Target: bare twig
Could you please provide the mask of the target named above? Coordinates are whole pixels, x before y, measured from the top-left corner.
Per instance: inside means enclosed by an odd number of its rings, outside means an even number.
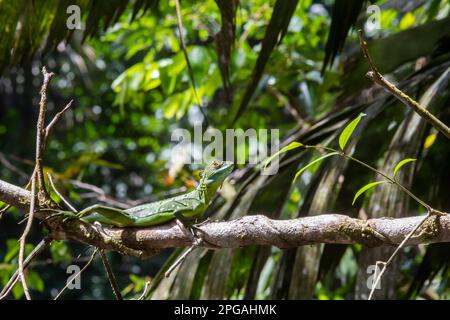
[[[383,77],[383,76],[378,70],[370,54],[366,43],[364,39],[362,30],[359,30],[359,36],[360,46],[371,70],[367,73],[367,77],[377,84],[384,88],[404,104],[412,109],[421,117],[432,125],[436,129],[450,139],[450,128],[448,127],[432,114],[423,106],[396,87],[396,86]],[[412,198],[427,209],[428,213],[403,240],[394,251],[386,262],[382,262],[383,268],[377,276],[372,286],[368,299],[371,300],[378,285],[387,269],[403,247],[411,238],[420,227],[426,222],[429,217],[439,215],[443,215],[446,214],[434,209],[416,196],[402,185],[401,184],[375,169],[357,160],[357,162],[380,174],[386,178],[392,183],[398,186]],[[356,161],[353,157],[346,156],[350,159]]]
[[[100,249],[99,251],[106,273],[114,294],[116,296],[117,300],[123,300],[123,298],[120,292],[120,289],[117,283],[117,281],[110,265],[107,257],[105,253],[104,254],[104,250]],[[57,189],[55,185],[54,184],[52,177],[50,173],[48,173],[48,178],[51,186],[54,191],[72,212],[76,213],[77,211],[75,207],[66,199],[62,195]]]
[[[19,277],[21,281],[26,299],[31,301],[31,296],[26,282],[26,278],[24,272],[24,258],[26,242],[26,238],[31,228],[32,223],[36,206],[36,176],[34,173],[31,178],[31,200],[29,209],[29,213],[27,223],[24,231],[19,241],[20,245],[19,246],[19,255],[18,259],[19,271]]]
[[[104,251],[100,249],[99,252],[108,277],[108,279],[114,294],[115,295],[117,300],[123,300],[123,298],[120,292],[120,289],[118,285],[117,280],[113,272],[110,264],[106,255]]]
[[[49,82],[54,74],[52,73],[48,73],[45,67],[43,67],[42,71],[44,78],[40,93],[41,97],[39,105],[38,119],[37,121],[36,144],[35,165],[35,169],[31,178],[31,199],[27,223],[24,231],[20,239],[19,256],[18,262],[19,266],[19,276],[24,290],[25,296],[29,301],[31,298],[26,282],[26,278],[24,272],[24,255],[27,236],[31,229],[32,224],[36,207],[36,179],[38,184],[38,192],[39,196],[46,196],[45,186],[42,167],[42,159],[45,146],[45,131],[44,127],[45,123],[45,114],[47,107],[47,91]]]
[[[116,199],[108,195],[99,187],[92,184],[87,183],[76,180],[69,180],[70,183],[75,186],[79,188],[89,190],[96,194],[97,200],[97,201],[106,203],[112,206],[123,209],[126,209],[133,205],[133,204],[127,202],[123,202]]]
[[[45,144],[52,129],[57,122],[62,116],[71,106],[73,102],[73,100],[70,100],[68,104],[59,112],[58,112],[47,126],[45,130],[45,134],[44,143]]]
[[[88,261],[85,265],[79,272],[74,275],[74,278],[78,277],[93,261],[97,254],[99,250],[97,247],[93,252]],[[64,292],[67,288],[69,286],[70,282],[67,282],[66,284],[61,290],[55,297],[54,300],[56,300],[60,298],[60,297]]]
[[[47,174],[50,185],[54,191],[58,196],[66,205],[72,212],[77,212],[76,208],[66,199],[62,195],[57,189],[55,185],[54,184],[53,179],[50,173]]]
[[[39,111],[37,123],[36,148],[36,166],[38,187],[39,193],[45,192],[45,186],[42,167],[42,159],[44,151],[45,145],[45,138],[46,134],[45,125],[45,115],[47,108],[47,92],[49,83],[51,79],[54,75],[51,71],[49,74],[44,66],[42,71],[44,78],[40,93],[41,97],[39,105]]]
[[[431,113],[423,106],[403,92],[385,78],[383,76],[378,70],[370,55],[368,48],[363,36],[362,29],[359,33],[360,46],[367,61],[371,70],[366,75],[374,82],[387,90],[405,105],[411,108],[420,116],[438,130],[445,136],[450,139],[450,128],[447,126]]]
[[[429,217],[435,216],[435,212],[431,211],[416,225],[416,227],[410,231],[404,239],[398,246],[386,262],[380,262],[384,265],[380,272],[377,276],[373,284],[369,295],[368,300],[372,300],[375,290],[380,282],[383,275],[394,259],[405,245],[413,236],[422,225],[426,222]]]
[[[175,261],[169,268],[165,273],[165,277],[169,277],[170,275],[177,266],[181,265],[186,258],[194,249],[199,247],[200,246],[202,242],[197,242],[192,245]]]
[[[143,292],[139,298],[136,300],[144,300],[149,291],[151,282],[149,281],[148,280],[145,284],[145,286]]]

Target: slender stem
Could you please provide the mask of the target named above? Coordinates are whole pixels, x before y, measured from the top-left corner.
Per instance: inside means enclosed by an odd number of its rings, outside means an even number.
[[[330,147],[310,145],[303,146],[306,148],[319,149],[328,151],[333,152],[337,152],[341,156],[357,163],[378,174],[386,179],[392,184],[396,185],[398,187],[414,200],[424,207],[427,211],[438,212],[438,211],[434,209],[418,197],[412,193],[409,189],[405,187],[394,179],[389,176],[383,172],[358,159],[351,156],[345,153]]]
[[[359,33],[360,46],[365,58],[367,59],[369,66],[371,70],[367,73],[367,77],[371,79],[374,82],[387,90],[394,96],[404,104],[412,109],[422,118],[428,122],[445,136],[450,139],[450,128],[447,126],[431,113],[423,106],[419,103],[403,92],[385,78],[383,76],[378,70],[371,57],[368,49],[367,44],[363,36],[362,29]]]
[[[151,282],[149,281],[148,280],[145,284],[144,290],[143,291],[141,295],[137,300],[144,300],[149,291]]]
[[[75,274],[74,278],[79,276],[93,261],[97,254],[99,250],[97,247],[93,252],[88,261],[82,269],[76,274]],[[61,290],[55,297],[54,300],[56,300],[60,298],[60,297],[68,287],[70,283],[71,282],[67,282],[66,284]]]
[[[397,186],[409,196],[429,211],[431,210],[431,207],[422,200],[415,195],[408,189],[394,179],[389,176],[381,171],[380,171],[373,167],[351,156],[342,153],[342,156],[359,164],[386,178],[389,182]]]
[[[104,266],[107,273],[108,279],[114,294],[115,295],[117,300],[123,300],[123,298],[120,292],[120,289],[118,285],[117,280],[112,270],[111,266],[105,253],[104,250],[100,249],[99,251]]]
[[[29,212],[28,220],[22,235],[19,241],[19,255],[18,260],[19,270],[18,268],[20,281],[21,281],[25,296],[27,300],[31,300],[31,296],[26,282],[24,262],[24,258],[26,242],[26,238],[31,228],[34,216],[34,212],[36,207],[36,174],[33,174],[31,180],[31,196]]]
[[[364,167],[380,175],[386,179],[392,184],[396,185],[398,187],[409,196],[418,203],[427,209],[428,213],[406,236],[403,240],[394,251],[387,261],[383,263],[383,267],[381,271],[377,276],[373,284],[369,295],[368,300],[372,299],[375,291],[382,277],[391,263],[400,251],[416,232],[431,215],[436,214],[443,214],[443,213],[433,208],[411,192],[408,188],[405,187],[393,178],[381,171],[358,159],[344,153],[345,152],[340,152],[330,147],[318,146],[314,146],[308,145],[304,147],[307,148],[319,149],[324,150],[332,152],[336,152],[343,157],[355,162]]]
[[[399,252],[405,245],[415,233],[431,215],[429,212],[414,228],[403,240],[392,254],[389,259],[385,262],[381,271],[378,275],[373,284],[369,295],[368,300],[372,299],[376,288],[381,280],[381,278],[390,264],[391,264],[394,259]]]

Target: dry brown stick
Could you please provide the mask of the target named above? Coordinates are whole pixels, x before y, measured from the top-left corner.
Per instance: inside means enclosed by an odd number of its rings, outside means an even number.
[[[52,129],[56,123],[62,116],[71,106],[73,102],[73,100],[71,100],[61,111],[56,114],[52,120],[47,126],[45,130],[44,141],[45,145],[47,141],[49,136]],[[0,161],[6,165],[13,171],[17,173],[22,176],[26,176],[26,174],[16,168],[0,153]],[[11,207],[11,205],[6,205],[6,206],[0,209],[0,219],[1,219],[4,213],[8,211]],[[25,189],[28,189],[28,187],[31,183],[31,178],[26,185]],[[36,167],[35,166],[32,176],[35,174]]]
[[[145,284],[145,286],[143,291],[141,295],[137,300],[144,300],[149,290],[151,282],[149,281],[148,280]]]
[[[369,78],[374,82],[387,90],[405,105],[411,108],[421,117],[428,122],[445,136],[450,139],[450,128],[441,121],[430,112],[426,108],[406,94],[399,89],[385,78],[383,76],[378,70],[369,52],[366,41],[364,39],[363,34],[361,29],[359,33],[360,46],[364,55],[368,62],[370,68],[371,70],[365,75]]]
[[[45,115],[47,108],[47,96],[48,86],[51,79],[54,75],[52,72],[48,73],[44,65],[42,69],[42,73],[44,78],[40,93],[41,97],[39,105],[39,111],[37,123],[36,149],[36,169],[37,173],[38,189],[40,193],[45,192],[45,188],[43,172],[42,167],[42,159],[44,151],[45,145],[45,136],[46,132],[45,125]]]
[[[48,73],[45,67],[42,67],[42,73],[44,78],[40,93],[41,97],[39,105],[39,109],[37,122],[36,139],[35,168],[31,178],[31,198],[28,218],[26,226],[20,239],[19,254],[18,262],[19,266],[19,275],[24,291],[26,299],[31,300],[31,296],[26,282],[26,278],[24,272],[24,257],[26,241],[27,236],[31,229],[33,221],[35,209],[37,208],[36,203],[36,198],[37,194],[41,198],[46,198],[46,193],[43,175],[42,164],[42,159],[45,146],[45,115],[47,107],[47,93],[49,82],[54,74],[52,73]],[[36,195],[36,180],[38,187],[38,192]]]
[[[380,282],[383,275],[386,271],[389,266],[400,251],[404,246],[425,222],[431,215],[429,212],[416,226],[404,239],[394,251],[387,261],[385,262],[380,262],[383,264],[383,268],[377,276],[374,282],[373,282],[371,290],[369,295],[368,300],[372,300],[375,290]],[[377,263],[377,267],[378,269],[378,265]]]
[[[114,294],[116,296],[117,300],[123,300],[123,298],[120,292],[120,289],[117,283],[117,281],[110,265],[107,257],[105,253],[104,254],[104,250],[100,249],[99,251],[106,273]],[[48,173],[48,179],[51,186],[54,191],[58,196],[66,205],[72,212],[76,213],[77,211],[75,207],[58,191],[53,181],[52,177],[50,173]]]
[[[74,277],[78,277],[93,261],[97,254],[99,249],[97,247],[93,252],[88,261],[80,271],[74,275]],[[70,283],[68,281],[66,284],[61,290],[55,297],[54,300],[57,300],[64,292],[68,287]]]
[[[107,274],[108,279],[114,294],[115,295],[117,300],[123,300],[123,298],[120,292],[120,289],[118,285],[117,280],[112,270],[111,266],[105,253],[104,250],[100,249],[99,251],[101,256],[102,261]]]
[[[26,282],[26,278],[24,272],[24,257],[26,242],[26,238],[31,228],[32,223],[35,209],[36,207],[36,176],[37,175],[33,174],[31,180],[31,200],[30,204],[28,220],[24,231],[19,241],[20,242],[19,251],[18,263],[19,267],[19,277],[21,281],[26,299],[31,301],[31,296]]]
[[[71,107],[74,100],[72,98],[62,110],[58,112],[50,122],[45,129],[44,140],[44,145],[45,145],[50,133],[50,132],[54,126],[67,110]]]
[[[385,78],[383,76],[378,70],[369,52],[366,41],[364,39],[362,30],[360,30],[359,35],[360,47],[368,63],[371,70],[367,73],[367,77],[377,84],[384,88],[404,104],[414,110],[417,114],[447,137],[450,139],[450,128],[447,126],[416,101],[403,92]],[[383,262],[383,268],[377,276],[373,284],[369,295],[368,300],[372,299],[376,288],[381,280],[382,277],[389,266],[404,246],[421,226],[426,222],[428,218],[434,215],[442,215],[442,213],[428,206],[428,213],[426,217],[422,219],[410,233],[408,233],[404,239],[394,251],[387,261]]]

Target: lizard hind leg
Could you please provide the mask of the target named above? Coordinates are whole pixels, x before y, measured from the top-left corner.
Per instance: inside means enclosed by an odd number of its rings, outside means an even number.
[[[89,207],[81,211],[77,214],[78,218],[79,218],[87,222],[93,222],[97,221],[104,224],[117,226],[120,227],[129,226],[133,226],[135,222],[135,219],[125,211],[120,209],[109,207],[97,204]]]

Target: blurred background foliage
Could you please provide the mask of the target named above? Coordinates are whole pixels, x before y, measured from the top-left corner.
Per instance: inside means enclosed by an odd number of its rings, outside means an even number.
[[[203,128],[279,128],[283,144],[295,141],[336,146],[338,130],[362,111],[368,114],[361,123],[358,134],[351,140],[356,156],[384,171],[390,171],[400,158],[417,157],[419,161],[397,176],[400,181],[440,210],[449,211],[448,183],[450,179],[448,142],[403,105],[364,78],[367,67],[359,50],[355,29],[366,28],[371,53],[380,70],[409,94],[426,105],[446,123],[450,123],[448,78],[450,73],[450,0],[343,1],[293,1],[237,0],[181,1],[182,29],[196,90],[192,86],[189,69],[180,42],[174,1],[92,1],[0,0],[0,21],[3,26],[0,48],[0,178],[24,186],[33,168],[35,125],[41,80],[40,68],[44,65],[56,74],[49,91],[49,117],[57,112],[72,98],[76,101],[54,130],[46,149],[45,170],[53,174],[59,190],[69,197],[78,209],[99,202],[123,208],[177,194],[195,186],[199,166],[185,166],[186,158],[172,156],[171,133],[178,127],[192,131],[195,124],[202,123]],[[290,250],[258,247],[218,251],[196,250],[172,276],[163,280],[158,272],[169,256],[173,259],[181,250],[167,250],[152,259],[142,260],[108,253],[124,295],[128,298],[140,296],[147,280],[152,280],[150,298],[205,298],[256,299],[279,298],[349,299],[367,297],[367,266],[390,255],[391,248],[369,249],[356,245],[314,245]],[[261,213],[273,218],[290,218],[328,212],[344,213],[356,217],[398,217],[422,213],[420,208],[395,189],[381,186],[351,207],[353,195],[363,184],[375,178],[372,173],[339,159],[330,159],[310,169],[291,187],[291,181],[297,169],[309,161],[314,154],[295,150],[284,155],[277,176],[261,176],[254,166],[240,166],[209,211],[217,219],[231,219],[248,214]],[[408,248],[384,277],[378,298],[450,298],[448,285],[450,249],[446,244]],[[71,242],[56,242],[33,263],[27,275],[35,298],[51,298],[65,285],[67,265],[85,263],[90,256],[85,245]],[[4,285],[17,267],[18,238],[23,228],[23,212],[12,208],[0,219],[0,284]],[[100,260],[82,274],[82,290],[68,290],[64,297],[75,299],[97,299],[114,298]],[[75,2],[81,9],[83,30],[70,30],[66,28],[67,7]],[[36,223],[29,239],[28,251],[42,238],[46,231]],[[379,28],[372,29],[364,22],[379,18]],[[14,299],[24,296],[18,284],[13,291]],[[245,147],[238,151],[249,154]]]

